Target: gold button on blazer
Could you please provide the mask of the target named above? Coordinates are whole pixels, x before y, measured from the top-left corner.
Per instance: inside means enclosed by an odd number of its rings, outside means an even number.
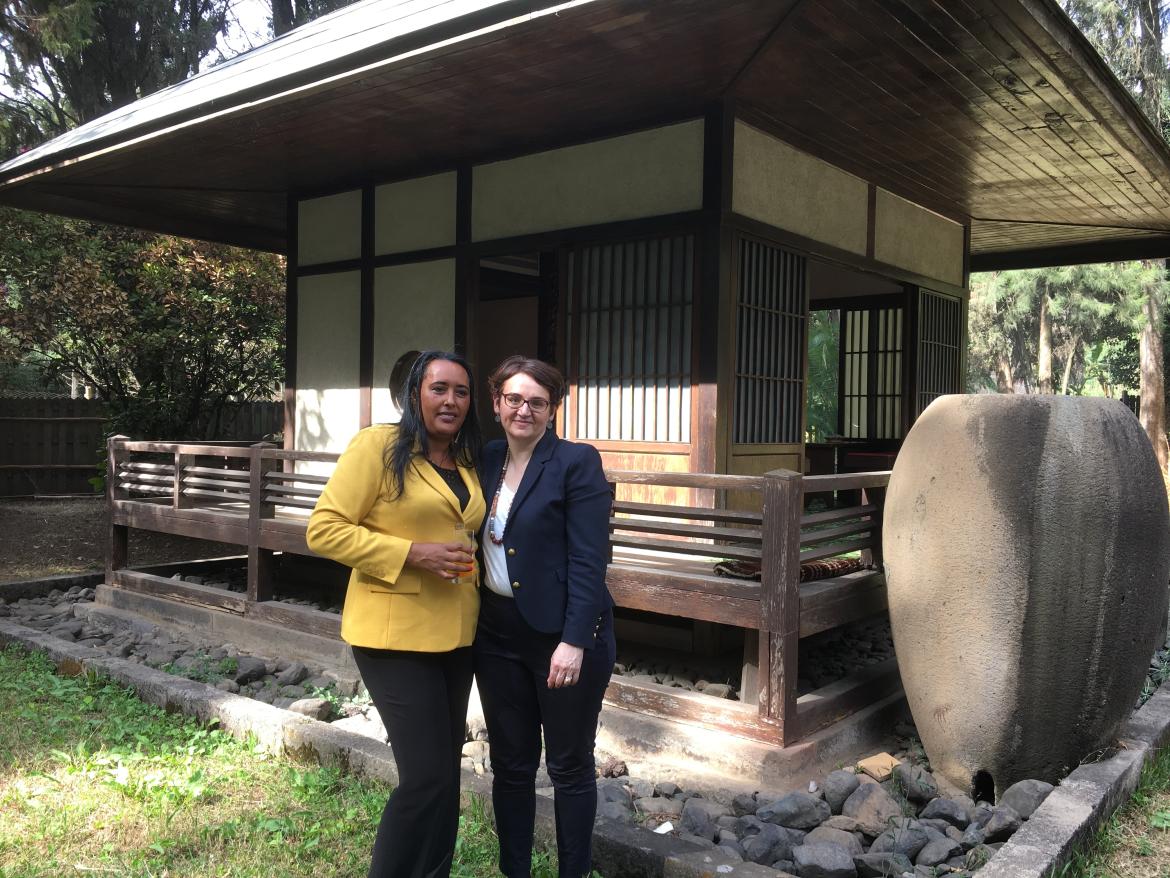
[[[309,519],[306,536],[310,550],[352,567],[342,615],[341,637],[349,644],[363,647],[428,652],[446,651],[472,644],[479,605],[478,571],[461,577],[459,584],[405,563],[412,541],[452,543],[457,523],[477,533],[487,509],[474,468],[458,468],[471,496],[466,509],[461,511],[457,498],[437,472],[421,456],[406,470],[403,493],[395,500],[388,500],[389,482],[383,461],[385,449],[397,434],[397,426],[377,425],[359,431],[340,458]]]

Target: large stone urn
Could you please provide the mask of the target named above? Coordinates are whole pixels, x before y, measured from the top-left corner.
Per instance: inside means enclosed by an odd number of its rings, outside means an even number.
[[[1121,723],[1132,711],[1152,655],[1164,636],[1170,563],[1170,524],[1166,490],[1151,446],[1134,415],[1118,401],[1068,397],[971,395],[942,397],[930,405],[909,432],[893,471],[886,498],[883,546],[894,640],[904,689],[931,766],[959,788],[986,796],[1027,777],[1056,782],[1086,757],[1110,746]]]

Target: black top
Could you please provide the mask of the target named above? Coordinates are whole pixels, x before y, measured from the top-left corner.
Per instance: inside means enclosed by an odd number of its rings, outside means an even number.
[[[449,469],[441,467],[428,460],[433,469],[441,476],[459,501],[461,510],[465,510],[470,499],[470,492],[457,469]]]

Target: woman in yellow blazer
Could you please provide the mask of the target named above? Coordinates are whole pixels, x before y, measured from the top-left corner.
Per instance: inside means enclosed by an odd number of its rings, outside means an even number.
[[[433,878],[450,874],[458,821],[460,760],[472,674],[471,648],[479,606],[475,561],[469,548],[454,539],[457,526],[476,533],[485,514],[485,504],[475,470],[480,444],[471,370],[461,356],[429,350],[418,357],[407,380],[402,421],[398,426],[379,425],[362,430],[343,453],[310,518],[306,537],[311,550],[352,567],[342,615],[342,638],[351,645],[356,665],[387,729],[400,782],[387,804],[376,837],[369,875],[374,878]]]

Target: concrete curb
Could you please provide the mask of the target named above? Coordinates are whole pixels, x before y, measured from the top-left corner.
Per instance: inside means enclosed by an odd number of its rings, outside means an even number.
[[[0,645],[10,644],[45,653],[64,675],[93,672],[134,690],[140,699],[166,710],[183,713],[205,723],[215,720],[223,730],[240,739],[250,735],[265,751],[340,769],[353,774],[396,784],[397,774],[390,746],[372,739],[238,695],[122,659],[97,654],[85,647],[0,618]],[[708,878],[715,875],[737,878],[782,878],[786,873],[751,863],[733,862],[720,854],[679,839],[609,820],[599,820],[593,833],[594,867],[603,874],[633,878]],[[537,795],[536,835],[544,845],[555,847],[555,817],[552,799]],[[463,770],[461,784],[464,799],[477,797],[491,814],[491,780]]]
[[[1070,861],[1076,849],[1131,796],[1138,784],[1143,767],[1170,738],[1170,687],[1162,687],[1124,725],[1119,736],[1119,749],[1115,754],[1099,762],[1082,764],[1062,780],[1033,815],[978,873],[979,878],[1052,878]]]

